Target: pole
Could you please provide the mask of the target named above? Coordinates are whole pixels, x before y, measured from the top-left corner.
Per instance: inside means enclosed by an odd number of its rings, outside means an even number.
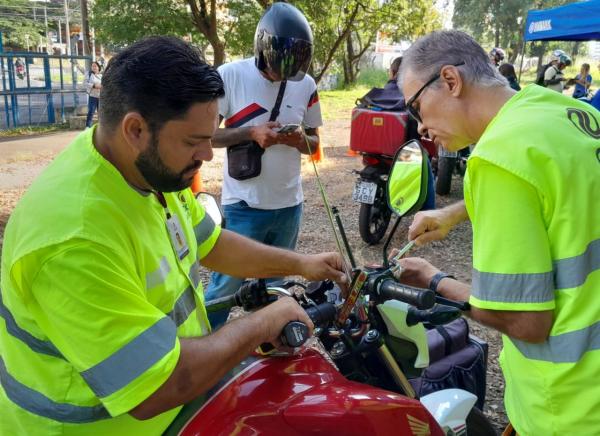
[[[59,44],[61,48],[61,54],[62,52],[62,23],[60,19],[58,19],[58,34]]]
[[[65,20],[65,31],[66,47],[67,55],[71,55],[71,43],[70,32],[69,19],[68,0],[64,0]]]
[[[46,42],[46,52],[51,55],[50,40],[48,33],[48,28],[47,11],[47,7],[45,2],[44,5],[44,20],[45,24]]]
[[[523,65],[524,59],[524,55],[527,41],[523,41],[521,56],[521,59],[519,71],[518,82],[520,82]]]
[[[84,56],[90,56],[91,54],[90,33],[88,15],[88,9],[87,0],[80,0],[81,14],[82,21],[83,53]],[[88,60],[86,60],[86,68],[88,71],[91,67],[91,62]]]
[[[93,28],[91,28],[91,49],[92,47],[91,53],[92,57],[92,61],[96,61],[96,53],[95,34],[95,29]]]

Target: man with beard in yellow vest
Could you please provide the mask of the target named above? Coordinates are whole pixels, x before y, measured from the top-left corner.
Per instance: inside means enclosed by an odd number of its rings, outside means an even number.
[[[285,297],[210,334],[200,277],[200,266],[241,277],[302,275],[311,280],[342,277],[342,261],[337,254],[304,255],[264,245],[218,227],[188,189],[201,163],[212,159],[211,141],[218,124],[218,98],[223,95],[223,83],[217,71],[203,61],[198,51],[176,38],[152,37],[133,44],[112,58],[105,72],[99,114],[99,124],[81,133],[48,167],[32,185],[13,211],[4,233],[0,290],[0,435],[162,435],[184,404],[204,393],[263,342],[275,343],[287,322],[300,320],[312,328],[310,319],[294,299]]]

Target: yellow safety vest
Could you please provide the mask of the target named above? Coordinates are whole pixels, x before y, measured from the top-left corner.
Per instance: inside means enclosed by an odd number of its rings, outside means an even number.
[[[520,435],[600,434],[600,248],[600,113],[590,105],[532,84],[519,92],[506,103],[486,129],[469,160],[465,185],[465,200],[473,228],[473,275],[471,305],[484,309],[518,311],[554,310],[554,321],[548,340],[535,344],[503,336],[504,347],[500,359],[506,381],[505,402],[509,418]]]
[[[129,185],[119,172],[97,152],[92,143],[93,129],[88,129],[54,160],[32,185],[16,207],[6,227],[1,263],[0,306],[0,434],[137,435],[161,434],[178,412],[177,408],[146,421],[138,421],[127,413],[155,392],[170,376],[179,358],[179,338],[200,336],[210,331],[205,311],[198,261],[212,249],[221,231],[197,203],[189,190],[164,195],[168,207],[162,207],[156,195],[138,191]],[[173,248],[166,225],[166,213],[178,217],[189,252],[181,260]]]

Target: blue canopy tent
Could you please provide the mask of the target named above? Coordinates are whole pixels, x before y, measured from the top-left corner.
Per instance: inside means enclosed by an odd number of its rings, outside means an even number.
[[[519,80],[521,74],[526,44],[530,41],[548,41],[552,40],[575,41],[600,40],[600,0],[588,0],[548,9],[528,11],[524,32],[524,41],[519,72]]]
[[[573,3],[558,7],[541,10],[532,10],[528,11],[525,27],[524,41],[551,40],[576,41],[600,40],[600,0],[590,0]]]

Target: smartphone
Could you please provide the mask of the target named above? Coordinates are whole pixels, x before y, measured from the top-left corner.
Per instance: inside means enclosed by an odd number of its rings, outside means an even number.
[[[295,131],[301,126],[298,124],[287,124],[283,126],[278,130],[276,131],[279,133],[290,133]]]

